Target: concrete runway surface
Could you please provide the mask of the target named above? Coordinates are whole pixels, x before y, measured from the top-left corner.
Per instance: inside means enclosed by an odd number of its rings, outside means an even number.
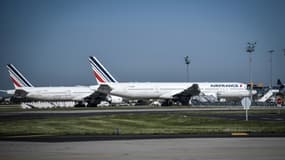
[[[102,141],[74,142],[47,143],[37,142],[22,142],[0,141],[0,159],[11,160],[26,159],[31,160],[60,159],[60,160],[65,159],[71,160],[76,159],[88,159],[92,160],[96,159],[113,160],[144,160],[148,159],[161,160],[185,159],[206,160],[273,160],[284,160],[285,156],[284,148],[285,148],[285,137],[277,138],[269,138],[263,137],[261,138],[201,138],[163,139],[141,140]]]

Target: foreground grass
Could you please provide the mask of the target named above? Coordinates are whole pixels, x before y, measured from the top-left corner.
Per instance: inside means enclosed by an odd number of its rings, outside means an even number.
[[[177,114],[139,114],[117,115],[86,117],[58,118],[26,120],[19,120],[0,122],[0,136],[35,135],[51,136],[62,135],[109,135],[116,134],[116,130],[119,129],[121,134],[213,134],[237,132],[264,133],[285,133],[285,126],[284,122],[252,121],[233,120],[192,116],[188,114]]]

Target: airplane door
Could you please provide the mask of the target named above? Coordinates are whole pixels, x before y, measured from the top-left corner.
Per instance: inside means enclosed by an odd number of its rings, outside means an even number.
[[[70,90],[66,90],[66,93],[65,91],[66,95],[64,96],[66,99],[70,99],[72,96],[72,91]]]
[[[159,93],[159,87],[155,86],[157,87],[154,87],[155,93]]]
[[[160,88],[157,86],[154,87],[154,91],[156,95],[157,96],[158,96],[160,92]]]

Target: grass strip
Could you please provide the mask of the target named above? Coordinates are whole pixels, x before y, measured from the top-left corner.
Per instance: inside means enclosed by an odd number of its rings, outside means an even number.
[[[174,114],[137,114],[115,115],[108,115],[84,117],[50,118],[45,119],[17,120],[0,122],[0,136],[13,136],[34,135],[51,136],[74,135],[108,135],[119,134],[123,135],[132,134],[136,134],[140,135],[147,134],[191,134],[195,135],[200,134],[214,134],[239,132],[252,133],[285,133],[285,126],[284,122],[258,121],[231,120],[227,119],[200,117],[196,115],[192,116],[191,114],[176,113]]]

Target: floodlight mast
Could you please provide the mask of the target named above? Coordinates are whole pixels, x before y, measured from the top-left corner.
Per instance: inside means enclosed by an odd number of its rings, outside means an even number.
[[[184,57],[184,58],[186,66],[186,77],[187,75],[186,79],[188,83],[189,81],[189,66],[191,62],[189,58],[189,56],[188,56]]]
[[[273,62],[272,58],[273,52],[276,52],[274,50],[270,50],[268,51],[270,54],[270,88],[272,88],[272,60]]]
[[[270,53],[270,88],[274,87],[273,86],[272,84],[273,76],[273,55],[274,51],[276,54],[280,54],[278,53],[280,52],[275,52],[275,50],[271,49],[273,50],[269,50],[268,53]],[[284,57],[285,55],[285,49],[282,49],[283,53]]]
[[[248,51],[249,57],[249,71],[250,87],[250,99],[252,102],[252,91],[253,87],[252,76],[252,52],[256,51],[255,50],[255,48],[256,42],[253,43],[249,42],[248,41],[248,45],[246,51],[247,53]]]

